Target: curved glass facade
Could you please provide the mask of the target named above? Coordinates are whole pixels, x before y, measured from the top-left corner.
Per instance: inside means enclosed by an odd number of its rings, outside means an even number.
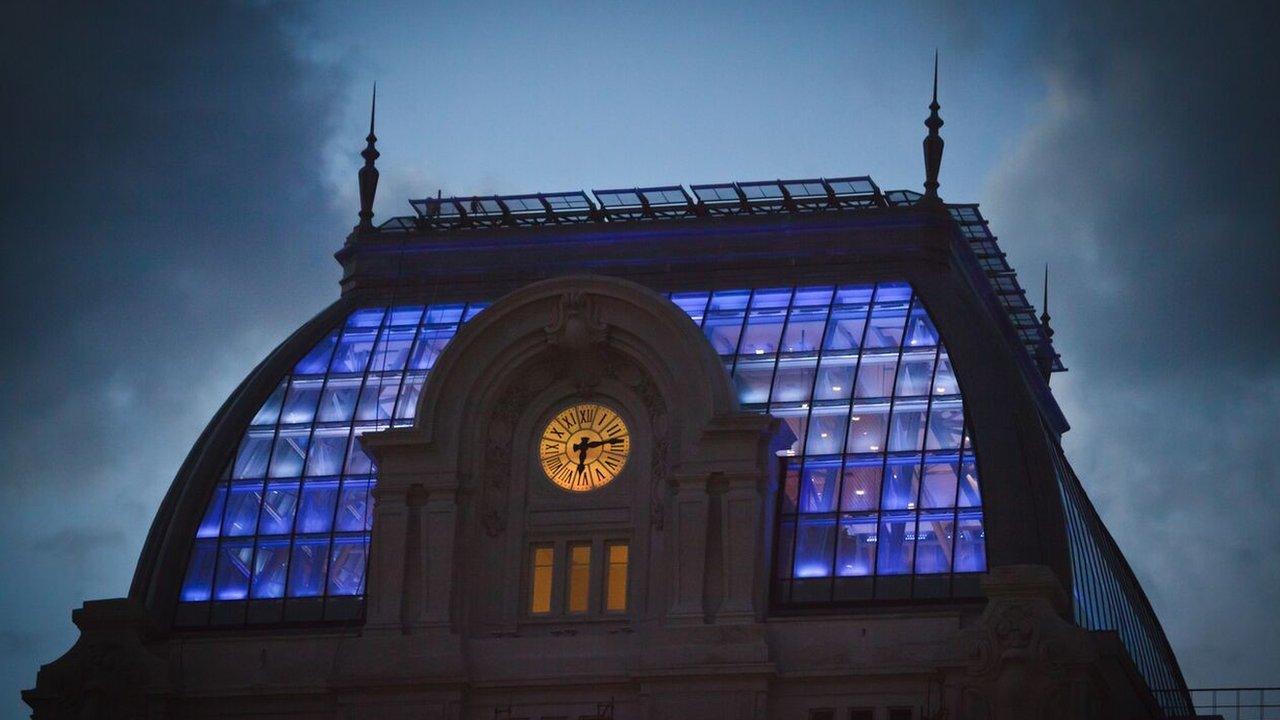
[[[1180,669],[1156,616],[1131,569],[1085,493],[1079,480],[1061,454],[1054,461],[1064,508],[1073,575],[1073,609],[1076,623],[1085,629],[1115,631],[1165,712],[1172,717],[1189,717],[1195,715]]]
[[[179,624],[194,625],[354,619],[360,616],[371,523],[370,492],[376,480],[376,470],[355,439],[367,431],[410,424],[426,374],[461,323],[478,313],[483,305],[448,304],[444,305],[359,308],[300,358],[254,415],[208,504],[194,542],[180,595]]]
[[[774,601],[782,604],[950,594],[957,576],[986,570],[979,476],[965,428],[964,403],[944,345],[923,305],[905,282],[832,287],[768,288],[671,294],[670,299],[696,322],[723,359],[743,405],[782,418],[794,434],[777,508]],[[473,304],[360,308],[299,359],[256,413],[210,499],[195,538],[180,595],[179,625],[354,619],[360,615],[371,521],[369,501],[377,470],[355,440],[366,431],[412,423],[417,397],[434,362],[459,326],[485,306]]]
[[[785,421],[794,435],[776,508],[772,603],[776,606],[835,603],[880,598],[937,597],[970,590],[954,578],[986,570],[982,501],[977,468],[966,428],[963,398],[947,352],[923,304],[906,282],[830,287],[777,288],[674,294],[672,300],[698,322],[727,367],[744,408],[763,410]]]

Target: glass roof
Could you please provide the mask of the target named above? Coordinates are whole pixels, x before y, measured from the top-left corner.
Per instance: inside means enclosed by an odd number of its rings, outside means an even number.
[[[675,293],[668,297],[700,326],[723,360],[743,406],[782,418],[797,438],[783,454],[789,467],[779,499],[778,602],[786,603],[836,602],[853,598],[948,594],[954,575],[985,570],[985,541],[977,467],[965,429],[963,399],[946,351],[925,309],[905,282],[874,285],[787,287]],[[256,412],[208,502],[193,544],[181,591],[176,624],[190,626],[357,619],[360,613],[370,529],[369,496],[378,470],[361,450],[358,437],[368,431],[412,424],[418,396],[436,359],[460,326],[485,306],[484,303],[359,308],[300,358]]]
[[[908,189],[883,192],[868,176],[849,177],[716,183],[691,185],[688,191],[679,185],[593,191],[595,203],[584,192],[546,193],[507,196],[434,198],[410,201],[418,216],[393,218],[380,225],[382,232],[414,232],[485,227],[522,226],[589,222],[618,222],[766,213],[807,212],[912,206],[924,196]],[[1046,351],[1053,357],[1053,372],[1066,370],[1011,267],[976,204],[948,204],[947,209],[969,243],[996,296],[1012,322],[1017,337],[1034,362]]]

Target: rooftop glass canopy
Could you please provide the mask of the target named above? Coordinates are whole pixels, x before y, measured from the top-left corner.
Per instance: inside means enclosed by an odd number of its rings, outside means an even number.
[[[391,218],[378,228],[383,233],[414,233],[489,228],[576,224],[590,222],[628,222],[764,214],[859,210],[912,206],[919,202],[923,195],[909,190],[882,191],[868,175],[847,177],[712,183],[688,186],[674,185],[635,188],[593,190],[590,196],[583,191],[496,196],[444,197],[409,200],[417,215]],[[1046,347],[1053,358],[1053,372],[1065,370],[1023,289],[976,204],[948,204],[947,209],[967,240],[1001,305],[1008,315],[1019,339],[1034,361]]]

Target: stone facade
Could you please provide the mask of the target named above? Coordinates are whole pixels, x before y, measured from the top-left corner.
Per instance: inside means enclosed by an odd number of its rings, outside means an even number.
[[[789,432],[773,418],[740,410],[720,360],[691,321],[653,290],[617,277],[571,275],[528,284],[510,293],[461,330],[440,358],[419,399],[416,426],[363,436],[379,466],[365,622],[357,626],[174,633],[140,598],[89,602],[73,615],[82,637],[66,655],[41,669],[36,688],[23,693],[36,718],[355,718],[471,720],[598,717],[759,719],[850,718],[852,709],[870,709],[875,719],[1022,720],[1028,718],[1157,718],[1164,717],[1114,634],[1085,631],[1072,623],[1061,569],[1048,563],[995,562],[982,581],[982,599],[869,607],[861,611],[771,614],[768,565],[779,465],[773,450],[790,442]],[[533,618],[528,612],[530,543],[606,537],[625,539],[631,551],[625,613]],[[540,475],[535,449],[539,431],[560,407],[583,398],[606,403],[624,415],[632,431],[632,457],[617,480],[594,493],[567,495]],[[1022,457],[1027,439],[1013,432],[1003,441],[1026,473],[1044,461]]]

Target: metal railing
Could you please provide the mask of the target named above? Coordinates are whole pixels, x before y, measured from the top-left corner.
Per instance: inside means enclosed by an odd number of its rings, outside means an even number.
[[[1215,687],[1211,688],[1194,688],[1189,690],[1197,717],[1218,718],[1225,720],[1280,720],[1280,687]]]

